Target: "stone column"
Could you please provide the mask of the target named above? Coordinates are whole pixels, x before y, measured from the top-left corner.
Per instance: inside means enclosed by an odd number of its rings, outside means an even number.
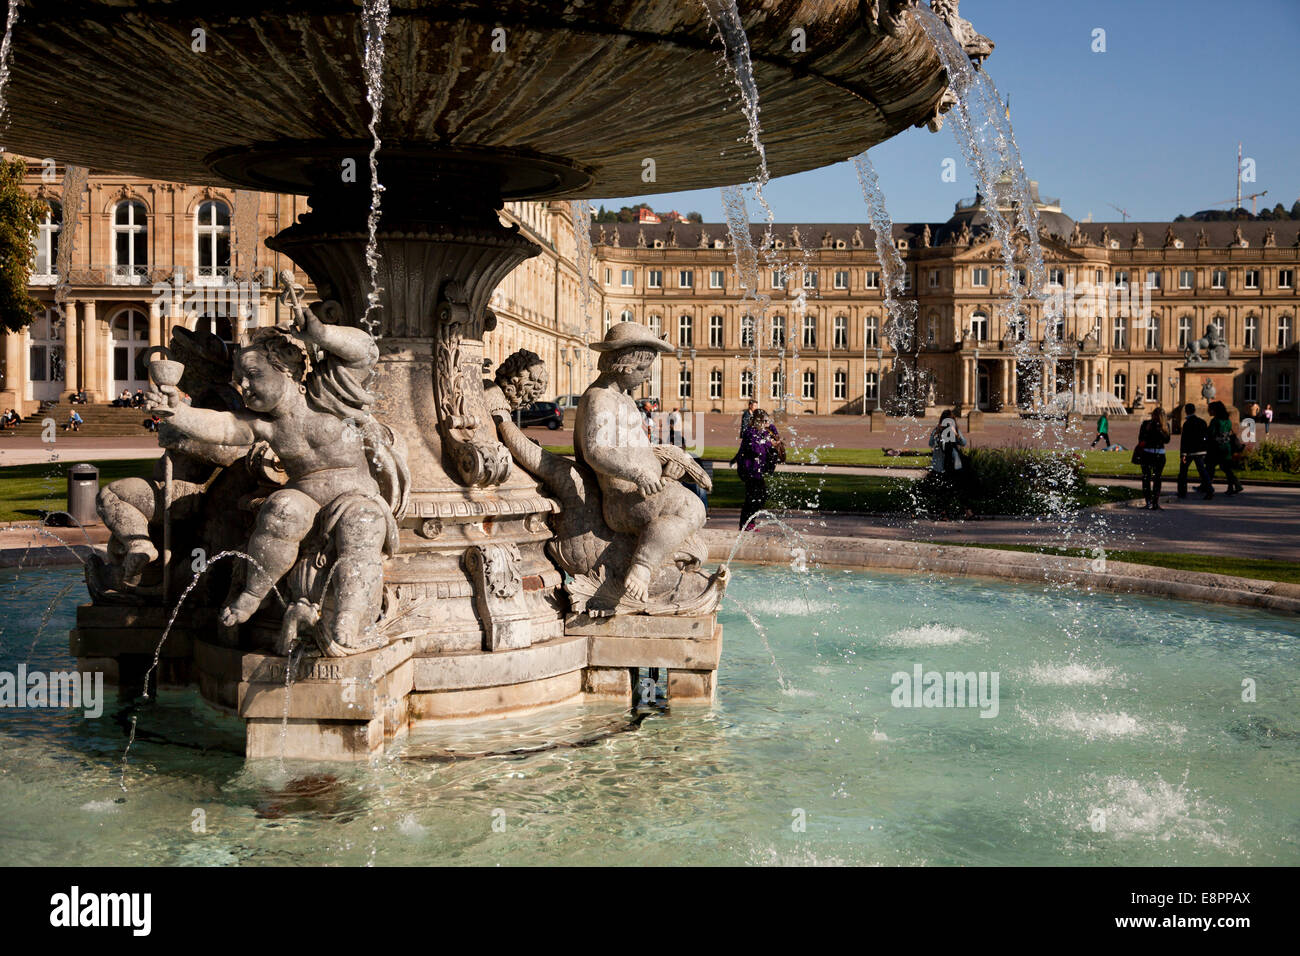
[[[3,382],[0,386],[0,404],[5,409],[12,407],[22,414],[21,402],[22,390],[20,349],[21,345],[21,338],[19,333],[11,331],[3,331],[4,351],[4,375]]]
[[[89,401],[105,401],[109,391],[102,384],[101,368],[105,365],[111,366],[112,354],[105,356],[100,354],[100,344],[97,334],[96,301],[88,300],[84,303],[82,317],[79,330],[82,349],[82,379]]]
[[[80,384],[80,369],[78,359],[79,342],[76,300],[69,299],[63,304],[64,316],[64,328],[63,333],[64,345],[65,391],[75,392]]]
[[[154,298],[149,305],[149,325],[148,342],[150,347],[164,345],[162,322],[162,298]]]
[[[1017,402],[1018,394],[1018,371],[1015,357],[1008,359],[1008,373],[1007,378],[1008,386],[1008,395],[1006,401],[1014,411],[1018,406]]]

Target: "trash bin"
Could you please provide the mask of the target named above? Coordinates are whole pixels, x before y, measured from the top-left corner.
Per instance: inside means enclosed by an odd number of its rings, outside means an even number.
[[[82,463],[74,466],[68,471],[67,510],[73,521],[79,524],[91,524],[99,521],[96,509],[96,503],[99,487],[99,470],[90,464]]]

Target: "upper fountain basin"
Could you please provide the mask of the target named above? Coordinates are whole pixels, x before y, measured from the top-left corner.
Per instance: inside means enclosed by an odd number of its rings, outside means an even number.
[[[741,183],[754,175],[755,160],[734,84],[720,64],[721,45],[703,4],[684,0],[394,0],[387,32],[381,135],[387,148],[432,160],[443,154],[487,161],[498,171],[503,197],[619,196]],[[325,161],[354,155],[363,178],[371,115],[362,64],[364,33],[360,2],[293,0],[272,5],[233,0],[219,4],[180,0],[73,0],[24,6],[14,31],[6,147],[20,154],[187,183],[305,192]],[[739,0],[761,98],[763,138],[772,175],[784,175],[840,161],[933,116],[947,83],[938,58],[904,0]],[[654,162],[654,180],[644,179],[648,159]]]

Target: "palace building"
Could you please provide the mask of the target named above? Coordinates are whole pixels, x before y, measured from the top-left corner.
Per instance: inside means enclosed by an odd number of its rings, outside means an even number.
[[[595,355],[587,347],[617,321],[644,322],[673,345],[642,392],[688,412],[739,412],[749,399],[794,413],[857,413],[890,405],[900,386],[899,368],[915,369],[916,399],[931,411],[946,407],[1013,414],[1071,392],[1109,393],[1122,403],[1175,404],[1174,383],[1188,347],[1215,325],[1230,348],[1236,406],[1271,403],[1279,417],[1296,416],[1300,367],[1296,338],[1300,222],[1091,223],[1073,221],[1034,185],[1047,292],[1065,307],[1051,329],[1042,300],[1026,295],[1013,313],[1000,245],[989,232],[989,203],[983,196],[959,203],[947,222],[895,224],[891,240],[905,271],[901,301],[918,316],[915,332],[897,356],[890,342],[884,277],[870,226],[850,224],[778,224],[767,247],[762,226],[751,227],[760,288],[742,290],[726,225],[676,222],[592,225],[591,245],[584,255],[568,202],[509,203],[502,213],[543,249],[509,275],[491,301],[499,323],[486,340],[486,355],[494,365],[520,347],[536,352],[547,363],[553,395],[579,394],[595,376]],[[283,317],[273,278],[291,263],[262,244],[307,209],[304,197],[187,186],[94,171],[82,192],[73,245],[65,250],[63,171],[31,161],[26,185],[50,205],[36,241],[31,293],[45,306],[24,331],[4,335],[1,404],[25,415],[82,387],[97,402],[145,386],[144,353],[165,342],[173,325],[210,329],[232,344]],[[1007,217],[1015,216],[1011,199],[1001,192],[994,201]],[[592,277],[584,295],[580,261]]]

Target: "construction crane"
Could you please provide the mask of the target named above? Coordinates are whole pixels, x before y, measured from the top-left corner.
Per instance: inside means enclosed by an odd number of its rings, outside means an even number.
[[[1262,197],[1268,195],[1268,189],[1258,192],[1243,196],[1239,196],[1235,199],[1231,199],[1211,204],[1212,207],[1223,205],[1232,205],[1234,209],[1240,207],[1242,201],[1248,199],[1252,201],[1252,215],[1257,215],[1257,200]]]
[[[1128,211],[1112,203],[1108,203],[1110,206],[1120,212],[1123,218],[1123,222],[1126,222],[1130,215]]]

